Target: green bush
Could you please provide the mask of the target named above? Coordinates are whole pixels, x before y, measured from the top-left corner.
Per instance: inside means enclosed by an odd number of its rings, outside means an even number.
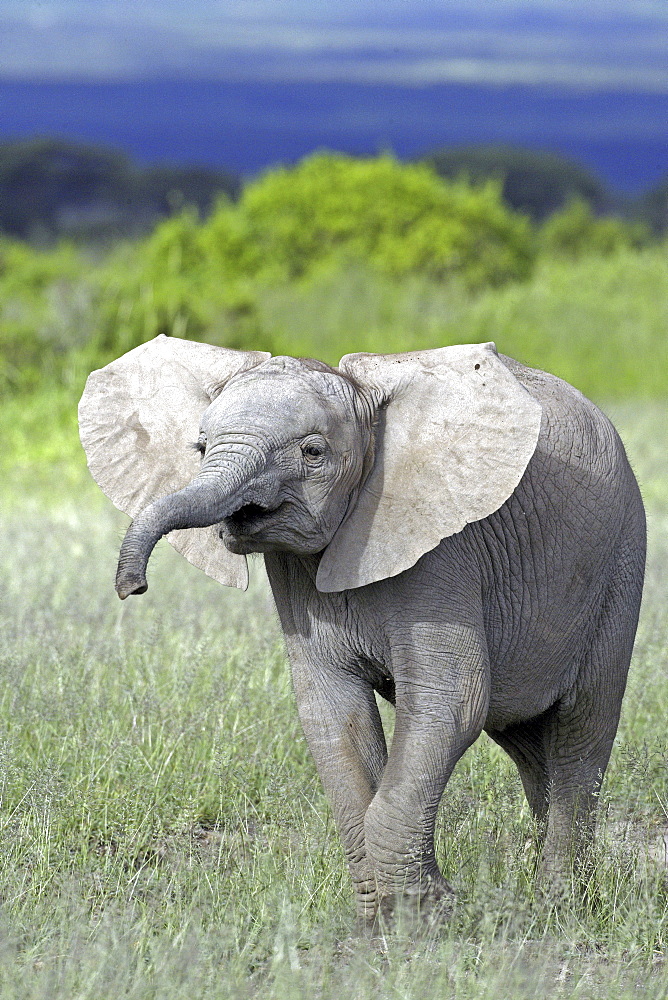
[[[554,214],[543,226],[540,233],[540,245],[544,254],[575,258],[592,254],[600,256],[610,255],[624,248],[634,247],[639,248],[650,241],[649,229],[643,224],[638,222],[628,222],[616,217],[596,217],[589,203],[579,198],[575,198],[562,210]]]
[[[99,272],[101,303],[96,332],[91,343],[91,357],[106,360],[160,334],[208,341],[238,348],[257,347],[262,335],[254,323],[256,283],[233,264],[231,252],[216,245],[209,227],[200,225],[195,214],[187,210],[160,224],[149,238],[137,245],[122,247]],[[226,203],[219,206],[218,219],[233,211]]]
[[[73,247],[65,244],[52,251],[37,251],[17,241],[0,238],[0,391],[25,390],[38,385],[44,374],[55,375],[55,370],[66,355],[85,341],[91,335],[88,326],[93,290],[85,278],[83,259]]]
[[[206,284],[208,262],[200,245],[200,227],[195,214],[185,211],[158,225],[149,238],[137,245],[124,245],[107,262],[100,272],[101,308],[94,348],[103,354],[127,350],[162,333],[197,340],[211,320],[211,303]]]
[[[424,165],[401,165],[389,155],[367,160],[322,153],[307,158],[294,168],[274,170],[246,188],[237,208],[223,205],[203,227],[203,241],[228,272],[293,279],[306,275],[333,256],[342,255],[364,258],[384,273],[395,275],[420,273],[439,279],[457,274],[474,287],[527,277],[533,261],[533,240],[529,222],[503,205],[498,184],[492,182],[475,188],[463,181],[444,182]]]
[[[343,258],[395,278],[416,274],[433,280],[456,279],[472,289],[529,276],[535,244],[529,223],[503,206],[496,184],[473,188],[463,182],[446,184],[424,166],[403,166],[388,156],[363,161],[331,153],[309,157],[295,168],[272,171],[247,187],[238,205],[222,199],[208,221],[202,223],[188,210],[163,222],[140,244],[118,250],[99,272],[100,308],[90,356],[105,360],[161,333],[221,343],[231,347],[273,349],[276,344],[269,328],[258,320],[258,296],[261,290],[308,278],[330,268],[336,272]]]

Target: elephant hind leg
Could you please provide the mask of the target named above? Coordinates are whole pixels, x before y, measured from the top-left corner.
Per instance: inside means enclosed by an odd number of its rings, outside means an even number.
[[[622,541],[617,556],[615,572],[611,575],[600,610],[596,629],[580,665],[576,682],[570,694],[559,703],[544,736],[549,784],[549,806],[541,866],[542,873],[549,880],[575,868],[582,875],[588,874],[591,858],[589,850],[593,839],[599,792],[608,763],[617,729],[638,620],[644,572],[644,523],[636,519]]]
[[[627,538],[627,553],[622,546],[616,574],[612,576],[600,609],[596,630],[581,661],[576,682],[567,696],[538,718],[489,735],[506,750],[517,765],[530,806],[540,824],[543,841],[540,874],[543,882],[560,882],[574,871],[587,875],[599,792],[616,734],[637,623],[642,585],[643,566],[632,535]]]
[[[528,722],[515,724],[501,731],[488,730],[488,734],[510,757],[517,766],[527,800],[534,816],[542,832],[548,812],[549,800],[549,778],[545,734],[555,710],[553,707],[541,716]]]
[[[608,761],[616,727],[604,725],[600,728],[595,712],[585,721],[582,704],[578,704],[567,710],[558,703],[537,719],[510,727],[502,732],[489,732],[490,737],[506,751],[517,766],[528,802],[538,825],[540,849],[539,882],[559,885],[584,863],[593,834],[598,792]]]
[[[616,726],[609,726],[604,719],[599,729],[595,713],[583,727],[582,715],[569,712],[562,714],[553,732],[554,739],[548,764],[549,778],[549,806],[543,830],[543,842],[538,876],[540,882],[548,887],[568,883],[574,874],[581,882],[590,875],[591,855],[599,793],[612,748]],[[574,738],[575,728],[578,736]]]

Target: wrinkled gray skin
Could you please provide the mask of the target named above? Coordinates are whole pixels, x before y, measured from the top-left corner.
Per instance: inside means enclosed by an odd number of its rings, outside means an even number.
[[[226,547],[237,553],[262,552],[288,646],[299,714],[342,837],[362,919],[373,919],[380,903],[389,912],[399,895],[423,906],[446,905],[451,892],[434,858],[434,824],[443,790],[458,759],[484,729],[513,759],[543,836],[542,871],[550,879],[569,872],[572,859],[583,857],[592,835],[596,798],[615,736],[639,611],[645,555],[645,520],[640,494],[615,431],[596,407],[559,379],[501,359],[544,408],[538,446],[518,487],[497,512],[449,537],[400,575],[342,593],[319,593],[314,583],[320,555],[355,498],[372,456],[375,402],[367,392],[325,366],[295,361],[289,369],[275,369],[270,362],[232,378],[203,416],[201,473],[191,486],[150,506],[132,523],[122,549],[116,586],[121,597],[145,589],[145,566],[156,539],[174,528],[218,524]],[[395,735],[388,755],[374,690],[397,706]]]

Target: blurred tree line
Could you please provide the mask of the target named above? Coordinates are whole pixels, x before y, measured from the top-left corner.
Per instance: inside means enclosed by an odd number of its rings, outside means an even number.
[[[464,176],[475,184],[493,178],[501,180],[503,198],[514,210],[526,213],[539,223],[574,199],[587,202],[596,214],[619,208],[611,194],[597,177],[580,165],[556,154],[503,146],[482,147],[462,147],[440,150],[427,156],[426,160],[440,176],[449,179]]]
[[[197,167],[155,166],[139,168],[123,154],[113,150],[53,138],[37,138],[31,140],[0,143],[0,230],[11,236],[37,243],[51,242],[64,237],[89,242],[141,235],[149,231],[158,220],[188,205],[206,215],[219,193],[235,199],[240,189],[239,178],[224,172]]]
[[[226,172],[199,167],[155,166],[140,168],[119,151],[51,138],[0,142],[0,232],[38,244],[48,243],[64,237],[84,242],[107,242],[119,238],[136,237],[149,232],[158,220],[191,205],[203,217],[210,213],[220,195],[236,201],[242,188],[241,178]],[[615,215],[645,224],[657,236],[668,229],[668,178],[634,201],[612,194],[593,173],[564,157],[555,154],[502,146],[464,147],[438,150],[421,159],[445,180],[465,179],[475,186],[493,179],[501,185],[501,194],[506,205],[540,223],[573,201],[585,203],[595,216]]]

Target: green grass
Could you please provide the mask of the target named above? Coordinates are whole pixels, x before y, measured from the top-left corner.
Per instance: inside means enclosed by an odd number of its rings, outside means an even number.
[[[542,259],[530,281],[513,283],[472,297],[457,284],[439,284],[418,278],[390,283],[352,265],[348,271],[325,272],[306,284],[259,291],[255,322],[257,336],[274,352],[317,356],[335,365],[343,354],[359,351],[384,352],[425,349],[450,344],[495,341],[499,351],[564,378],[595,399],[664,398],[668,392],[668,258],[663,247],[641,251],[623,250],[609,257],[588,256],[576,261]],[[229,330],[218,331],[222,343]]]
[[[665,571],[668,554],[668,456],[657,432],[668,416],[661,404],[623,404],[615,408],[650,511],[650,562],[641,625],[617,744],[602,797],[598,860],[591,896],[583,905],[570,896],[556,909],[536,900],[530,880],[534,831],[514,767],[485,736],[464,758],[446,792],[438,826],[439,859],[460,896],[451,924],[414,941],[399,933],[375,944],[355,938],[351,896],[339,843],[297,720],[283,648],[260,562],[253,561],[249,594],[219,588],[161,543],[151,565],[150,591],[140,600],[118,603],[111,584],[124,523],[79,471],[50,471],[26,494],[27,471],[5,483],[0,501],[2,527],[0,629],[0,996],[33,998],[368,997],[662,997],[668,994],[668,871],[664,838],[668,831],[668,641]]]

